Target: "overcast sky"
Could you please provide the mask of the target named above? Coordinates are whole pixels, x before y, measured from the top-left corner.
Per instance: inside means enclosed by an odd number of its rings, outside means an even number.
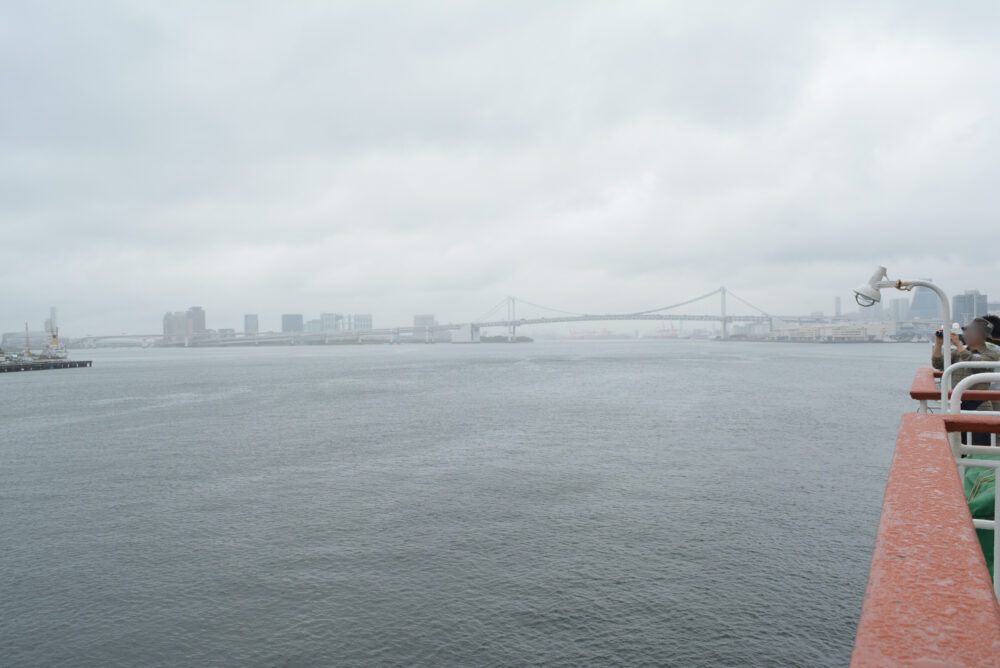
[[[203,306],[211,328],[241,327],[243,313],[261,313],[262,328],[277,328],[282,312],[372,312],[377,326],[406,324],[415,313],[435,313],[441,321],[472,320],[508,294],[571,311],[624,313],[669,304],[723,286],[774,314],[827,310],[882,263],[894,278],[932,277],[951,293],[977,287],[1000,299],[1000,186],[1000,4],[993,2],[441,2],[71,2],[0,3],[0,220],[2,239],[0,329],[40,328],[50,305],[57,305],[65,334],[161,331],[163,312]]]

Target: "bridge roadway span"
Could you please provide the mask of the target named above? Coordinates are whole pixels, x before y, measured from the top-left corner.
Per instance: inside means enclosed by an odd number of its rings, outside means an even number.
[[[428,328],[402,327],[317,333],[285,333],[261,334],[253,337],[241,336],[231,339],[214,339],[192,342],[196,346],[210,345],[215,346],[244,345],[250,342],[271,343],[286,341],[330,341],[355,339],[362,336],[381,335],[397,336],[417,332],[459,330],[464,324],[437,324]],[[472,326],[480,328],[517,328],[534,325],[568,323],[611,321],[723,321],[722,315],[639,314],[606,314],[594,315],[560,316],[477,322],[471,322]],[[162,334],[119,334],[79,337],[74,343],[95,343],[100,340],[119,339],[162,339]],[[725,322],[742,322],[767,323],[780,318],[769,316],[726,315]]]
[[[553,317],[477,322],[472,322],[471,325],[478,328],[505,328],[547,324],[607,321],[722,321],[721,315],[675,315],[653,314],[614,314],[603,315],[557,316]],[[435,325],[428,327],[401,327],[366,330],[350,330],[320,333],[285,333],[263,334],[253,337],[241,337],[229,342],[295,340],[299,341],[318,340],[345,340],[362,336],[412,334],[416,332],[457,330],[470,323],[448,324]],[[727,316],[726,322],[744,322],[767,323],[773,319],[768,316]],[[212,343],[223,344],[226,340],[216,340]]]
[[[689,315],[667,314],[611,314],[609,315],[595,315],[561,316],[538,318],[479,322],[473,322],[472,325],[482,328],[489,327],[503,327],[545,324],[610,321],[723,321],[722,315]],[[745,322],[766,323],[772,320],[772,316],[750,316],[726,315],[725,322]],[[438,329],[457,329],[461,325],[440,325]]]

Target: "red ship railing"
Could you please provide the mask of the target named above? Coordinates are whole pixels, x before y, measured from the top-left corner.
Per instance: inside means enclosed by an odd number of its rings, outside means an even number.
[[[919,412],[929,412],[930,408],[929,402],[940,402],[942,395],[938,382],[944,374],[929,367],[919,368],[911,387],[910,394],[911,398],[919,402]],[[964,398],[971,400],[1000,400],[1000,391],[983,390],[969,391],[964,392]],[[951,368],[976,367],[983,363],[963,363],[953,364]],[[991,367],[999,367],[994,362]]]
[[[887,484],[873,558],[851,663],[852,666],[897,665],[983,666],[1000,664],[1000,609],[970,513],[948,434],[961,432],[1000,433],[1000,417],[988,416],[913,413],[904,415]]]
[[[982,381],[972,380],[959,385],[951,397],[956,412],[931,414],[929,402],[941,401],[942,391],[935,381],[942,375],[927,367],[919,370],[909,394],[920,403],[920,411],[903,417],[886,488],[870,573],[851,662],[852,666],[888,665],[967,666],[1000,665],[1000,607],[975,528],[992,529],[996,545],[996,520],[972,520],[961,475],[966,467],[981,466],[997,469],[1000,460],[962,459],[965,454],[1000,454],[996,447],[961,444],[960,433],[989,433],[995,446],[1000,429],[1000,415],[983,412],[957,412],[960,399],[1000,400],[1000,392],[965,390],[965,386]]]

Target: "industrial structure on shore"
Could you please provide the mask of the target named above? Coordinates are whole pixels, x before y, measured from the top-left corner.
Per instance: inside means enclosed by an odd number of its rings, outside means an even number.
[[[3,347],[0,347],[0,373],[38,370],[92,367],[92,361],[69,360],[65,346],[60,342],[56,311],[53,306],[50,310],[50,318],[46,320],[44,336],[35,336],[35,342],[44,341],[41,351],[33,351],[31,345],[31,333],[27,321],[20,345],[12,351],[8,342],[8,335],[3,336]]]

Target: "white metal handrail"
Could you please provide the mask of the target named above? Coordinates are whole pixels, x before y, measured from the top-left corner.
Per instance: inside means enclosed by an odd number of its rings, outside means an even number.
[[[952,392],[950,403],[945,410],[950,413],[958,414],[963,412],[961,408],[962,396],[971,386],[985,382],[995,382],[1000,381],[1000,372],[975,374],[963,379],[957,384]],[[991,446],[962,444],[960,432],[950,432],[949,437],[954,456],[959,460],[960,473],[964,474],[961,457],[974,454],[985,455],[997,455],[995,435],[991,435]],[[993,411],[963,411],[967,413],[973,413],[983,415],[992,415],[997,413]]]
[[[954,410],[950,410],[946,403],[949,392],[951,389],[951,379],[954,371],[961,369],[1000,369],[1000,362],[990,361],[980,361],[978,362],[966,361],[952,364],[943,370],[940,382],[943,406],[945,412],[958,412]],[[982,376],[986,374],[974,374],[974,376]],[[976,382],[984,382],[982,379]]]
[[[964,485],[966,471],[968,467],[1000,469],[1000,460],[968,459],[968,455],[979,455],[1000,456],[1000,450],[996,446],[996,435],[991,435],[992,446],[962,444],[960,432],[949,432],[948,437],[957,462],[960,479]],[[1000,495],[994,481],[994,519],[990,520],[973,518],[974,528],[993,531],[994,575],[994,592],[1000,599],[1000,578],[997,572],[997,559],[1000,554],[1000,533],[997,529],[997,520],[1000,509]],[[1000,382],[1000,372],[974,374],[961,380],[952,391],[949,408],[951,413],[961,413],[962,394],[972,386],[984,382]],[[981,365],[977,368],[983,368],[984,362],[963,362],[955,365]],[[994,414],[994,411],[963,411],[967,413],[981,413]],[[942,387],[946,381],[946,377],[942,374]],[[997,365],[991,362],[984,366]]]
[[[994,373],[981,373],[972,375],[963,379],[954,387],[950,401],[949,408],[949,412],[953,413],[957,413],[961,412],[961,395],[973,385],[984,383],[1000,382],[1000,373],[992,372]],[[996,362],[990,363],[995,368],[998,366]],[[942,385],[944,385],[944,376],[942,376]],[[977,363],[963,363],[958,364],[979,364]]]

